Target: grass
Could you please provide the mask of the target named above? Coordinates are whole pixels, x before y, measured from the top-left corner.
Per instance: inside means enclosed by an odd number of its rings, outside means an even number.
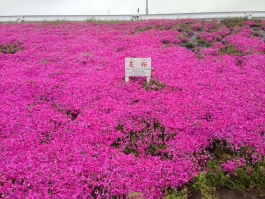
[[[229,18],[222,20],[221,19],[221,24],[222,24],[228,27],[229,28],[231,28],[237,26],[241,26],[239,27],[243,26],[244,23],[248,20],[247,17],[237,17],[233,18]]]
[[[65,19],[59,20],[61,19],[58,19],[54,21],[45,21],[47,20],[43,21],[45,23],[43,24],[47,24],[58,25],[69,21]]]
[[[227,142],[223,140],[214,140],[210,147],[205,152],[211,155],[205,165],[205,169],[199,175],[194,178],[194,180],[187,185],[183,186],[180,190],[176,190],[172,191],[165,196],[165,199],[186,199],[195,192],[200,192],[203,198],[208,199],[218,199],[216,191],[219,189],[227,188],[240,191],[244,195],[248,195],[247,190],[258,189],[258,190],[265,189],[265,157],[258,157],[257,161],[253,163],[253,157],[256,153],[253,147],[243,147],[238,150],[235,150],[227,144]],[[224,164],[228,161],[233,161],[237,162],[237,166],[233,171],[229,172],[223,171],[222,166]],[[239,161],[244,158],[245,163],[240,166]]]
[[[101,24],[99,23],[108,24],[115,24],[128,22],[128,20],[120,20],[116,19],[110,20],[103,20],[92,18],[88,19],[86,19],[85,22],[92,23],[96,23]]]
[[[226,45],[225,48],[222,49],[221,52],[218,53],[221,55],[225,55],[223,54],[232,55],[239,55],[240,57],[241,53],[241,52],[237,50],[235,46],[231,45]]]

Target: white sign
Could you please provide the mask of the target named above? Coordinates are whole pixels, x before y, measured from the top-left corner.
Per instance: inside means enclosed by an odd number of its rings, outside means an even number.
[[[129,82],[129,77],[132,76],[145,76],[147,77],[147,81],[148,83],[150,82],[151,74],[151,58],[125,58],[125,81],[128,82]]]

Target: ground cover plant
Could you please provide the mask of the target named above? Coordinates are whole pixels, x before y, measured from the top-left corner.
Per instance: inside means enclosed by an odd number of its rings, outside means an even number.
[[[81,22],[39,23],[0,24],[0,187],[0,198],[165,198],[187,198],[190,192],[199,190],[205,198],[215,198],[215,188],[226,187],[244,190],[250,188],[264,188],[265,180],[264,170],[265,138],[265,45],[264,38],[265,20],[229,19],[221,21],[186,20],[153,20],[133,22],[107,23],[92,21]],[[148,85],[142,77],[131,78],[129,83],[124,83],[124,57],[152,57],[152,81]]]

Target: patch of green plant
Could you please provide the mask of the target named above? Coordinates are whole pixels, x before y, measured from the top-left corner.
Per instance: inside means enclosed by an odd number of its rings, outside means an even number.
[[[184,29],[184,33],[185,31],[188,35],[189,32],[193,32],[192,31],[189,27],[185,28]]]
[[[199,39],[197,39],[194,41],[201,45],[206,45],[207,42],[203,39],[197,38]]]
[[[144,199],[143,194],[140,192],[131,192],[133,193],[129,193],[129,199]]]
[[[4,53],[5,54],[13,54],[23,49],[18,45],[16,44],[8,44],[6,45],[0,45],[0,52]]]
[[[203,46],[210,47],[212,44],[203,39],[197,38],[199,39],[194,40],[194,42],[198,43],[199,46]]]
[[[155,28],[161,31],[165,30],[166,29],[161,26],[159,26],[155,27]]]
[[[252,22],[253,20],[256,24],[255,27],[261,27],[262,25],[262,20],[260,19],[252,19]]]
[[[181,42],[185,43],[189,41],[188,37],[187,37],[183,34],[178,35],[177,37]]]
[[[48,20],[43,21],[45,25],[46,24],[57,25],[67,22],[67,20],[63,19],[62,20],[58,19],[57,20],[51,21],[46,21]]]
[[[213,44],[208,42],[204,45],[207,47],[211,47]]]
[[[143,85],[144,89],[147,91],[148,91],[152,90],[157,91],[165,89],[166,85],[166,84],[153,79],[152,78],[148,84],[146,81]]]
[[[98,20],[94,18],[88,18],[90,19],[85,19],[85,22],[92,23],[94,23],[100,21],[102,20]]]
[[[210,23],[212,26],[208,31],[209,32],[215,32],[219,30],[220,26],[221,25],[217,22],[218,21],[213,19]]]
[[[201,20],[201,25],[202,25],[200,30],[203,31],[205,31],[205,19]]]
[[[86,19],[85,22],[91,23],[95,23],[100,24],[100,23],[105,24],[115,24],[129,22],[126,20],[120,20],[116,19],[110,20],[103,20],[92,18],[88,18],[90,19]]]
[[[186,42],[186,47],[189,48],[194,48],[196,45],[191,41],[187,43]]]
[[[145,32],[143,31],[151,30],[153,28],[150,26],[146,26],[148,27],[142,27],[137,30],[137,32]]]
[[[166,190],[164,199],[188,199],[189,195],[188,196],[188,191],[187,187],[185,187],[179,190],[169,190],[171,191]]]
[[[208,32],[217,32],[219,29],[217,26],[215,27],[214,27]]]
[[[162,126],[159,122],[155,121],[151,122],[142,121],[141,123],[145,125],[145,126],[142,130],[138,131],[134,131],[126,132],[124,130],[123,125],[119,125],[116,129],[122,132],[124,136],[117,139],[110,146],[119,149],[121,149],[127,155],[133,153],[137,158],[140,154],[139,150],[142,144],[147,145],[147,146],[148,147],[144,148],[145,155],[158,156],[160,156],[162,160],[168,160],[173,158],[172,154],[169,152],[164,152],[167,148],[167,142],[171,139],[177,135],[175,134],[167,134],[164,126]]]
[[[203,171],[191,181],[187,185],[183,185],[189,190],[185,190],[186,196],[182,198],[187,198],[186,195],[191,195],[193,193],[199,191],[204,199],[217,199],[218,197],[216,191],[222,188],[227,188],[236,190],[240,191],[244,195],[248,195],[247,190],[254,189],[260,189],[260,190],[265,188],[265,157],[258,156],[253,147],[250,146],[242,147],[236,150],[231,146],[224,140],[213,140],[210,146],[205,149],[202,153],[209,154],[210,156],[205,165]],[[165,198],[181,198],[182,189],[176,190],[171,190],[165,194]],[[228,161],[236,162],[234,170],[229,171],[224,171],[223,165],[228,163]],[[259,158],[253,163],[253,156]],[[193,155],[197,158],[196,154]],[[244,162],[242,165],[242,161]]]
[[[239,55],[240,57],[241,53],[241,52],[237,50],[235,46],[231,45],[226,45],[225,48],[224,48],[218,53],[221,55],[225,54],[232,55]]]
[[[221,141],[215,140],[210,148],[207,149],[210,154],[211,154],[211,158],[207,161],[205,171],[201,172],[201,174],[195,178],[192,184],[192,188],[201,191],[202,195],[212,195],[215,199],[214,189],[226,188],[235,189],[241,191],[244,195],[247,189],[257,188],[261,189],[265,188],[265,162],[264,157],[258,161],[253,165],[252,160],[253,153],[255,156],[255,150],[251,147],[243,147],[239,150],[235,150],[231,147],[229,147],[225,141]],[[232,172],[223,171],[222,165],[228,162],[228,161],[232,161],[236,162],[235,168]],[[244,164],[239,164],[240,160],[244,160]],[[208,196],[206,197],[204,198],[209,198]]]
[[[179,31],[180,30],[183,32],[188,34],[188,33],[192,31],[190,28],[190,24],[188,23],[184,23],[182,24],[181,24],[177,27],[179,27]]]
[[[235,18],[228,18],[221,21],[221,24],[225,25],[226,27],[231,28],[236,26],[240,26],[240,27],[244,25],[247,20],[247,17],[237,17]]]
[[[188,28],[190,25],[191,24],[186,22],[184,23],[179,24],[179,27],[184,28]]]
[[[195,177],[194,184],[192,186],[195,190],[199,190],[201,193],[203,199],[218,199],[218,197],[216,193],[216,188],[213,186],[211,184],[207,177],[208,177],[206,173],[202,172],[201,172],[199,176]]]

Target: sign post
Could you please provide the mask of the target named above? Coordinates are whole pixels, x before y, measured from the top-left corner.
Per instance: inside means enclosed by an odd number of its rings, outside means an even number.
[[[129,77],[132,76],[143,76],[147,77],[147,83],[149,83],[151,79],[151,58],[125,58],[125,82],[129,82]]]

